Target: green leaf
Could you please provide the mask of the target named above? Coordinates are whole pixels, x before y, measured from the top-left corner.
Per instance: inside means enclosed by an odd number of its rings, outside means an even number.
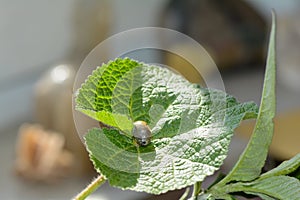
[[[257,196],[264,200],[277,200],[275,198],[269,197],[269,196],[264,194],[251,192],[247,192],[247,194],[251,194],[252,195]]]
[[[262,197],[264,199],[270,199],[275,198],[273,199],[292,200],[299,200],[300,198],[300,181],[292,177],[284,176],[272,176],[274,177],[270,177],[263,179],[259,179],[248,185],[243,188],[244,192],[250,192],[251,194],[255,194]]]
[[[252,180],[256,178],[260,175],[262,167],[263,167],[267,156],[269,147],[271,143],[273,135],[274,124],[273,123],[273,119],[275,115],[276,106],[275,99],[275,79],[276,75],[275,52],[275,17],[273,13],[273,20],[272,27],[270,35],[269,48],[263,89],[261,102],[256,124],[251,138],[246,148],[240,157],[238,161],[234,167],[228,175],[216,186],[220,185],[225,184],[231,181],[248,181]]]
[[[272,176],[286,175],[291,173],[297,170],[300,166],[300,153],[298,154],[289,160],[283,162],[278,166],[275,168],[263,174],[262,174],[260,178],[266,178]]]
[[[240,192],[253,195],[259,196],[267,200],[271,199],[292,200],[296,200],[300,199],[300,181],[293,177],[285,176],[272,176],[262,179],[260,178],[254,181],[250,182],[240,182],[228,184],[224,186],[216,188],[216,190],[210,192],[213,194],[236,194]]]
[[[96,170],[105,176],[109,181],[111,185],[122,188],[157,194],[186,187],[202,180],[207,176],[213,174],[222,164],[227,154],[229,144],[235,128],[240,124],[241,120],[256,117],[257,113],[257,106],[253,103],[238,103],[235,98],[221,91],[203,88],[198,85],[189,83],[187,80],[165,68],[138,63],[128,59],[118,59],[105,66],[102,70],[98,69],[93,73],[79,91],[77,99],[77,109],[102,122],[111,126],[110,129],[101,129],[95,128],[90,130],[85,137],[87,148]],[[152,141],[147,147],[138,147],[132,139],[131,132],[132,122],[142,120],[148,123],[153,134]],[[122,70],[122,76],[118,71],[119,64]],[[127,63],[136,67],[126,68]],[[104,103],[98,103],[105,99],[110,99]],[[118,74],[117,78],[114,73]]]
[[[75,109],[109,126],[118,127],[122,130],[128,131],[132,129],[132,124],[130,119],[128,119],[128,116],[118,113],[114,112],[111,104],[113,97],[113,93],[115,89],[117,84],[127,72],[139,65],[139,63],[133,60],[125,59],[117,59],[114,61],[112,61],[99,67],[90,75],[86,81],[81,87],[78,92],[76,99],[76,105]]]

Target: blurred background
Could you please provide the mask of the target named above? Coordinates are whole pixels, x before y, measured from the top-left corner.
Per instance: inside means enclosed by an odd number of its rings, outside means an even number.
[[[275,135],[271,148],[266,170],[274,166],[281,161],[290,158],[300,151],[300,123],[300,43],[300,2],[296,0],[281,1],[277,0],[222,0],[150,0],[146,1],[134,0],[70,0],[60,1],[30,0],[24,1],[0,0],[0,157],[0,199],[70,199],[86,185],[95,174],[88,160],[87,155],[74,127],[72,115],[72,98],[74,77],[84,58],[97,44],[113,34],[133,28],[149,26],[156,26],[170,28],[186,34],[202,44],[215,61],[221,73],[227,92],[235,96],[241,101],[254,101],[259,104],[262,86],[268,37],[271,21],[271,8],[275,9],[278,18],[277,57],[278,62],[277,107],[278,111],[275,121]],[[133,51],[126,55],[142,61],[163,63],[173,67],[191,81],[202,83],[202,79],[184,59],[168,52],[148,50]],[[88,199],[176,199],[183,191],[175,191],[159,197],[153,197],[145,194],[118,190],[105,185]],[[243,123],[232,141],[230,153],[222,170],[226,172],[238,157],[251,133],[253,121]],[[191,47],[179,41],[173,48],[194,54]],[[110,54],[109,49],[100,56],[105,60]]]

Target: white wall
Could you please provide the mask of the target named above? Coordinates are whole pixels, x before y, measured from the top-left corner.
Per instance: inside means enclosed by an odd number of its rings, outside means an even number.
[[[8,0],[0,0],[0,69],[3,73],[0,73],[0,80],[8,76],[11,76],[24,71],[33,67],[41,67],[46,64],[50,63],[63,57],[70,47],[72,34],[70,27],[70,20],[72,8],[72,0],[50,0],[28,0],[24,1]]]
[[[62,60],[71,52],[74,39],[74,18],[74,7],[82,4],[81,0],[28,0],[24,1],[18,0],[0,0],[0,130],[14,124],[16,120],[21,121],[32,121],[33,99],[33,86],[40,74],[52,65]],[[156,26],[161,6],[167,2],[167,0],[149,0],[145,1],[139,0],[110,0],[112,10],[110,18],[111,24],[111,34],[126,30],[135,27],[152,26]],[[90,0],[89,3],[94,3]]]
[[[24,1],[10,0],[0,0],[0,129],[9,126],[18,118],[22,117],[30,120],[32,117],[32,88],[35,81],[38,77],[38,71],[40,72],[47,68],[52,63],[61,59],[67,54],[70,49],[72,38],[72,34],[70,26],[70,19],[74,0],[50,0],[28,0]]]

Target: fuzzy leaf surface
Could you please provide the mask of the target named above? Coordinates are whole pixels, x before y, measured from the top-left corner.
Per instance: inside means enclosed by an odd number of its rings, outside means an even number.
[[[103,174],[109,180],[110,184],[119,188],[158,194],[188,186],[202,180],[207,176],[212,174],[219,169],[227,155],[229,144],[235,128],[240,124],[241,120],[256,117],[257,113],[257,106],[252,102],[240,103],[233,97],[221,91],[203,88],[196,84],[192,84],[182,77],[165,68],[149,65],[128,59],[118,59],[104,66],[96,69],[79,91],[77,102],[77,109],[93,118],[112,127],[110,128],[92,128],[85,136],[86,144],[92,160],[97,171]],[[141,147],[135,144],[131,131],[133,123],[138,120],[142,120],[148,123],[152,132],[152,141],[147,147]],[[122,73],[118,73],[118,68],[122,69]]]

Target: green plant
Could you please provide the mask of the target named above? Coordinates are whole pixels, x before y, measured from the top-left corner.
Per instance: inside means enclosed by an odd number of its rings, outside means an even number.
[[[86,146],[95,169],[101,174],[80,194],[75,199],[82,200],[107,180],[115,187],[157,194],[194,185],[192,195],[189,199],[234,199],[234,195],[252,195],[259,196],[264,199],[300,199],[300,154],[288,161],[284,162],[276,168],[268,172],[261,174],[261,170],[265,162],[273,134],[273,118],[275,114],[275,21],[273,19],[262,98],[259,110],[253,102],[240,103],[233,97],[221,91],[206,88],[190,83],[180,76],[175,74],[167,69],[138,62],[127,58],[114,60],[97,68],[81,87],[76,98],[76,109],[98,121],[102,128],[91,128],[85,136]],[[220,168],[227,154],[229,144],[235,128],[240,124],[241,120],[257,118],[256,125],[248,145],[229,174],[217,180],[213,185],[206,189],[201,189],[201,182]],[[152,130],[151,144],[145,145],[139,145],[132,135],[133,123],[140,120],[146,122]],[[188,189],[181,199],[187,199]]]

